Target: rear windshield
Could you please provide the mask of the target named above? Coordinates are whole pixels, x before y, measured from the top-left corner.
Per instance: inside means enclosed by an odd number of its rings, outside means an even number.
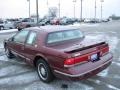
[[[82,38],[83,37],[83,33],[79,30],[66,30],[68,31],[63,31],[55,32],[48,34],[47,42],[48,44],[53,43],[64,41],[73,39]]]

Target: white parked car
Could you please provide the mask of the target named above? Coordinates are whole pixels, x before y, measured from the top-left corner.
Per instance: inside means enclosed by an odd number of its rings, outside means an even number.
[[[0,30],[7,29],[11,29],[15,28],[14,23],[9,21],[0,21]]]

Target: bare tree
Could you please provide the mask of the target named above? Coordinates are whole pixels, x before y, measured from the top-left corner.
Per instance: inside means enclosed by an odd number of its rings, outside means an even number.
[[[56,7],[50,7],[49,10],[49,16],[54,18],[57,17],[58,8]]]

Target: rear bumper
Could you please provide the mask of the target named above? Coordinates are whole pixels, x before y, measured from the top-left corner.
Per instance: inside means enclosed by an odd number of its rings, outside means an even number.
[[[83,79],[88,78],[100,72],[105,69],[111,64],[112,60],[113,57],[111,53],[108,54],[102,57],[101,58],[100,60],[94,63],[92,62],[87,63],[84,65],[80,65],[69,68],[68,68],[66,72],[58,71],[59,70],[54,70],[55,73],[57,77],[67,79],[74,79],[72,80],[78,79],[76,80],[81,79]]]

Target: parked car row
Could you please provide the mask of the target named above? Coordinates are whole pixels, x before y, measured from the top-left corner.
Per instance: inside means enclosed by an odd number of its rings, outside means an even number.
[[[109,22],[111,20],[109,19],[101,19],[103,20],[99,19],[84,19],[84,23],[96,23]]]
[[[40,23],[36,24],[36,19],[31,18],[27,18],[13,19],[0,20],[0,30],[7,29],[11,29],[18,28],[16,29],[20,30],[24,28],[30,27],[34,27],[38,25],[40,26],[51,25],[66,25],[73,24],[77,22],[78,23],[82,22],[85,23],[98,23],[111,21],[108,19],[102,19],[104,20],[96,19],[85,19],[81,20],[77,18],[70,18],[66,17],[58,18],[49,17],[45,17],[41,19],[39,19],[39,22]]]

